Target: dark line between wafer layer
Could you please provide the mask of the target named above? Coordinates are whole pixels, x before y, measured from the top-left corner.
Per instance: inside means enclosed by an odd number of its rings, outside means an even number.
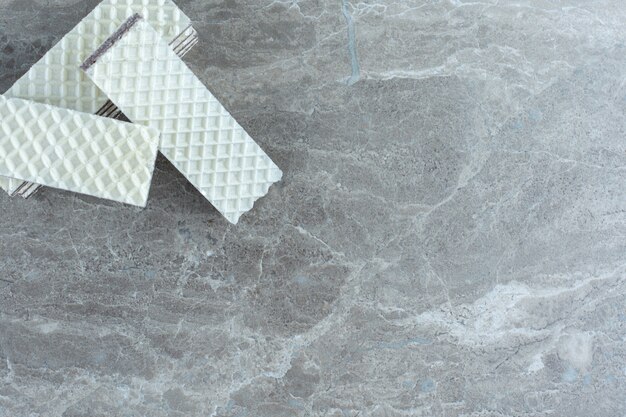
[[[129,18],[108,38],[103,43],[92,55],[88,57],[80,67],[83,71],[87,71],[98,59],[100,57],[105,53],[120,39],[140,20],[142,20],[142,16],[140,14],[136,13]]]

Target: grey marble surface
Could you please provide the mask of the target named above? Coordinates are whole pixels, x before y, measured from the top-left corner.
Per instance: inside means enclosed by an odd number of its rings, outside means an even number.
[[[193,19],[202,41],[185,60],[284,170],[284,179],[235,226],[230,225],[164,160],[159,160],[148,208],[143,210],[49,189],[26,201],[0,194],[0,415],[4,417],[191,416],[239,417],[286,416],[369,417],[432,416],[626,416],[626,3],[622,0],[363,0],[179,0],[180,7]],[[0,92],[5,90],[96,4],[97,0],[0,0]]]

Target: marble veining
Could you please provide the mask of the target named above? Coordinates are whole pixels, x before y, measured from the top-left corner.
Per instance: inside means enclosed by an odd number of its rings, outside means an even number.
[[[146,210],[46,188],[28,200],[0,195],[0,416],[212,416],[216,417],[307,416],[344,417],[448,416],[625,416],[626,412],[626,60],[626,3],[620,0],[377,0],[178,0],[181,9],[191,17],[202,41],[184,60],[284,172],[284,178],[233,227],[164,159],[160,157]],[[0,0],[0,91],[4,91],[97,4],[97,0]]]

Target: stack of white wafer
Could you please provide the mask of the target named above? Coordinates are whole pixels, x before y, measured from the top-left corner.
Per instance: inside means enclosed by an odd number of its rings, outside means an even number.
[[[197,35],[186,17],[171,0],[104,0],[3,95],[0,100],[0,187],[10,194],[27,198],[44,185],[144,207],[146,205],[157,151],[161,152],[228,221],[237,223],[241,215],[250,210],[256,200],[266,194],[270,186],[282,178],[281,171],[183,62],[180,58],[197,43]],[[131,123],[119,120],[125,116]]]

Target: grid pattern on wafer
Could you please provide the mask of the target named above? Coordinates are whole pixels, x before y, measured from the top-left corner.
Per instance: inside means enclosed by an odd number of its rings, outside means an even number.
[[[141,14],[167,42],[171,42],[176,47],[189,36],[194,36],[195,32],[190,26],[192,21],[170,0],[104,0],[94,10],[69,32],[51,49],[22,77],[4,94],[6,97],[21,98],[83,112],[96,113],[106,104],[107,98],[84,74],[79,68],[84,59],[95,49],[123,22],[130,16],[136,13]],[[20,180],[9,178],[0,178],[0,187],[10,194],[14,194],[24,183]],[[188,41],[184,46],[190,46]]]
[[[147,201],[159,140],[159,132],[155,129],[52,106],[19,99],[8,99],[0,96],[0,174],[13,176],[26,181],[143,207]]]
[[[145,20],[139,20],[131,29],[96,60],[86,71],[88,75],[124,113],[130,120],[156,128],[162,132],[160,150],[213,205],[232,223],[237,223],[241,215],[252,208],[256,200],[267,193],[271,185],[281,179],[282,173],[270,158],[254,141],[175,53],[167,43]]]

